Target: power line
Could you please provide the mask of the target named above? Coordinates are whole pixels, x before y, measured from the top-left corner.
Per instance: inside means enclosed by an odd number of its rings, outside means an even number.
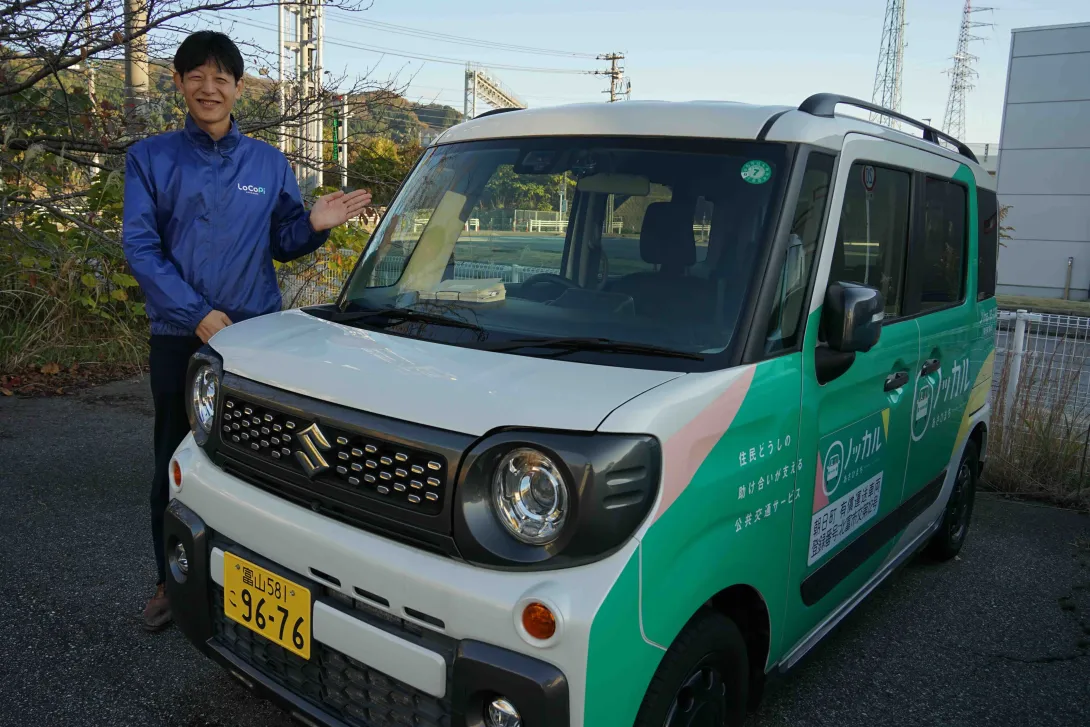
[[[572,96],[557,96],[534,94],[519,94],[526,98],[533,99],[561,101],[574,103],[587,102],[589,99]],[[428,91],[434,91],[444,93],[458,94],[460,89],[425,86],[414,84],[409,84],[405,90]]]
[[[595,54],[573,52],[519,45],[465,37],[371,20],[354,17],[350,14],[342,11],[334,11],[330,14],[337,16],[339,23],[371,28],[390,33],[463,45],[496,49],[529,54],[535,54],[559,57],[570,57],[586,59],[596,59]]]
[[[464,66],[468,63],[475,63],[465,59],[409,53],[404,51],[360,44],[324,36],[323,40],[324,44],[387,55],[426,61],[436,63]],[[594,72],[585,70],[550,68],[525,66],[488,63],[489,68],[502,70],[575,75],[588,75]],[[245,20],[232,16],[232,21],[241,25],[267,30],[278,30],[275,26],[251,20]]]

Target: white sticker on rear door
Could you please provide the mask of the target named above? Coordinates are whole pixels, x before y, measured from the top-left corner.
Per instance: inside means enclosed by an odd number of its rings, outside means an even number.
[[[879,473],[827,506],[815,513],[812,517],[810,541],[808,553],[808,565],[815,563],[877,514],[879,507],[883,472]]]

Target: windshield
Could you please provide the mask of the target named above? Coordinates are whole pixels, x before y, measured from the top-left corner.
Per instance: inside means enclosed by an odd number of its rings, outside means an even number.
[[[594,350],[609,363],[630,365],[622,358],[636,353],[662,357],[664,349],[697,358],[722,352],[732,341],[760,252],[774,224],[786,174],[784,145],[710,140],[626,139],[561,137],[459,143],[428,150],[389,209],[348,282],[341,301],[344,321],[406,335],[527,355],[557,355],[558,350]]]

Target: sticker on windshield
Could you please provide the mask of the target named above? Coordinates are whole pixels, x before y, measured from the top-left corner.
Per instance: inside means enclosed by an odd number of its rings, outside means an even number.
[[[762,184],[768,181],[772,175],[772,170],[769,164],[760,160],[752,160],[745,163],[741,170],[741,175],[742,179],[751,184]]]

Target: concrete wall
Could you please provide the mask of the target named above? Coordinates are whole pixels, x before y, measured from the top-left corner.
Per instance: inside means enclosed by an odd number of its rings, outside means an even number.
[[[1068,258],[1073,258],[1070,298],[1086,300],[1090,281],[1090,23],[1078,25],[1013,30],[1000,144],[998,191],[1000,204],[1012,207],[1003,223],[1014,228],[999,253],[999,293],[1056,297],[1063,296]]]

